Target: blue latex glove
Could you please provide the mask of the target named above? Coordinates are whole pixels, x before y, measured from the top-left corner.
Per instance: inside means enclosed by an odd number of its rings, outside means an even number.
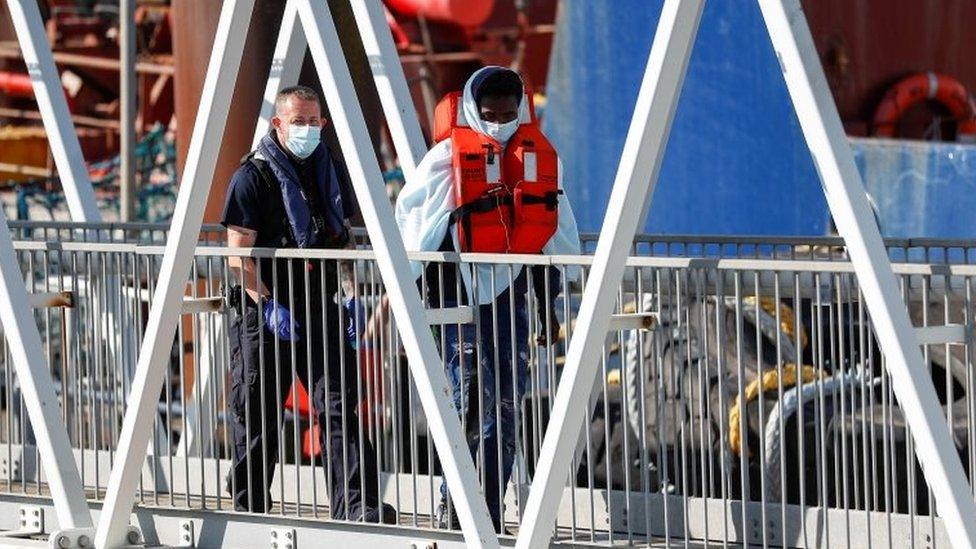
[[[300,339],[297,333],[292,333],[292,326],[297,331],[302,326],[296,321],[292,321],[292,316],[290,311],[279,303],[274,300],[269,298],[264,302],[263,313],[265,323],[265,327],[268,331],[282,340],[287,341],[297,341]]]
[[[355,298],[349,298],[344,301],[344,307],[347,313],[346,328],[346,337],[353,349],[358,349],[357,325],[360,333],[365,331],[367,319],[365,304],[361,303]]]

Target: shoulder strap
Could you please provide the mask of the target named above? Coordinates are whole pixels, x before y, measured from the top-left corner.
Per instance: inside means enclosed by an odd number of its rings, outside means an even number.
[[[266,160],[257,157],[257,151],[252,151],[243,157],[241,161],[242,165],[249,163],[257,170],[266,186],[271,190],[277,190],[278,187],[276,179],[273,173],[272,173]]]
[[[258,157],[257,151],[252,151],[241,158],[241,165],[251,164],[257,171],[268,192],[280,196],[280,187],[274,174],[271,170],[267,160]],[[287,239],[293,243],[297,241],[290,223],[283,219],[281,225]]]

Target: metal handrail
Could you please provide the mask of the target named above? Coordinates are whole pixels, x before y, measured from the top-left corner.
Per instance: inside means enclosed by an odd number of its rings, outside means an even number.
[[[836,246],[842,248],[845,244],[843,238],[838,236],[790,235],[753,235],[641,233],[634,237],[634,244],[674,244],[725,245],[729,244],[752,245]],[[157,231],[168,231],[171,225],[167,223],[137,222],[104,222],[92,223],[65,221],[10,220],[7,225],[14,230],[36,230],[40,229],[63,230]],[[884,239],[885,245],[891,248],[921,248],[926,247],[949,248],[976,248],[976,235],[972,238],[903,237],[890,237]],[[204,224],[201,231],[205,233],[221,233],[227,231],[221,224]],[[580,232],[580,240],[585,243],[594,243],[599,239],[599,232]],[[369,236],[364,228],[358,227],[353,229],[353,235],[357,237]]]

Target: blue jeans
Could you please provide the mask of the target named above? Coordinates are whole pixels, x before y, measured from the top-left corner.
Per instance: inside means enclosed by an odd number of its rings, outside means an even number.
[[[523,272],[495,301],[493,305],[480,305],[476,324],[443,326],[441,348],[446,354],[448,376],[451,383],[455,407],[459,412],[471,454],[479,468],[489,511],[497,531],[501,523],[503,498],[512,472],[516,450],[517,422],[516,410],[523,398],[528,380],[528,319],[526,307],[526,278]],[[441,485],[442,500],[447,500],[447,486]],[[456,304],[444,304],[450,308]]]

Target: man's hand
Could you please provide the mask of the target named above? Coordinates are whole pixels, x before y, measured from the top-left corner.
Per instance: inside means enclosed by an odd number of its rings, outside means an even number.
[[[540,333],[536,338],[537,344],[544,346],[553,344],[559,339],[560,327],[556,314],[555,299],[560,292],[561,274],[557,268],[550,266],[537,265],[531,267],[532,281],[532,288],[535,296],[536,310],[540,328]]]
[[[265,322],[265,327],[271,333],[284,341],[297,341],[300,339],[297,333],[293,333],[291,329],[299,330],[301,327],[298,322],[292,319],[291,312],[286,308],[273,299],[268,298],[264,303],[263,310],[263,314]]]
[[[540,333],[536,338],[537,345],[546,346],[553,344],[558,341],[561,329],[556,314],[556,309],[550,305],[548,314],[540,307],[538,313],[539,319]]]

